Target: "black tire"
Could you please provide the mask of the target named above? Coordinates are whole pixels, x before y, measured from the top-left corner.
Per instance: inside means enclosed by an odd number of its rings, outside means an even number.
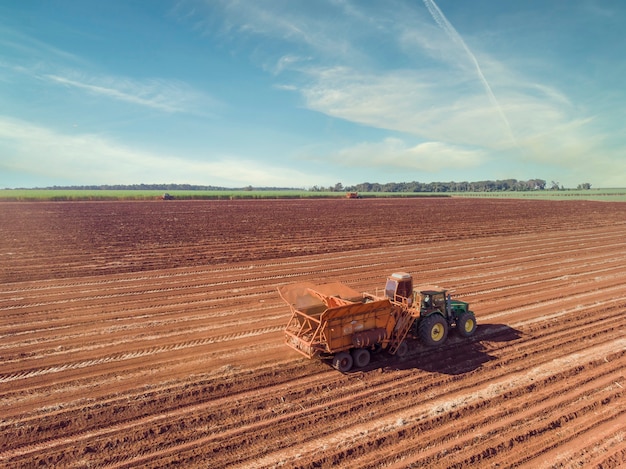
[[[428,346],[437,346],[444,343],[448,334],[448,324],[444,317],[436,313],[421,319],[419,326],[419,336],[421,341]]]
[[[353,363],[355,367],[361,368],[366,367],[370,362],[371,356],[369,350],[362,348],[357,348],[359,349],[354,349],[351,353],[353,359]]]
[[[409,347],[406,341],[403,341],[398,347],[396,351],[396,356],[401,357],[403,357],[407,355]]]
[[[345,372],[349,371],[352,367],[353,363],[353,359],[349,352],[340,352],[333,357],[332,362],[333,367],[341,372]]]
[[[473,313],[469,312],[465,312],[460,315],[456,323],[457,330],[461,336],[465,337],[469,337],[473,335],[475,331],[477,326],[476,319]]]

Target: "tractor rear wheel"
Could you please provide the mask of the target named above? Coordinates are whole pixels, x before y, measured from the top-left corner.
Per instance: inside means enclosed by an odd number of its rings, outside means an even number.
[[[332,362],[333,367],[341,372],[345,372],[349,371],[352,367],[353,363],[353,357],[347,352],[340,352],[333,357]]]
[[[436,346],[445,342],[448,334],[448,324],[444,317],[439,314],[433,314],[421,320],[419,326],[419,337],[424,344],[428,346]]]
[[[464,337],[469,337],[474,334],[477,326],[476,320],[474,315],[470,312],[466,312],[460,315],[456,323],[459,334]]]
[[[371,356],[369,350],[363,348],[353,349],[351,353],[355,367],[361,368],[366,366],[369,364]]]

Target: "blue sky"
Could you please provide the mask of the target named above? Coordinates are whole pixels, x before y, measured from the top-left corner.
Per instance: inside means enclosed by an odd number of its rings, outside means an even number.
[[[365,182],[450,181],[539,178],[573,187],[588,181],[594,187],[626,187],[626,3],[620,0],[518,1],[482,0],[270,0],[107,0],[28,0],[0,2],[0,187],[153,183],[187,183],[230,187],[271,186],[304,188]]]

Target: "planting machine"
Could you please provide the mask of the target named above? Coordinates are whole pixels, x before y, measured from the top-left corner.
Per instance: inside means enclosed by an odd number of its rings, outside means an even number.
[[[330,358],[334,367],[344,373],[354,366],[364,367],[369,364],[372,352],[385,351],[392,355],[404,356],[408,351],[407,336],[412,335],[418,338],[427,346],[438,346],[446,340],[450,328],[455,328],[461,336],[470,337],[476,330],[476,319],[468,303],[452,299],[446,290],[432,285],[414,289],[411,275],[406,273],[394,273],[388,277],[382,297],[366,293],[360,293],[341,283],[332,283],[317,286],[309,283],[301,283],[283,286],[278,289],[281,298],[290,306],[292,314],[285,330],[287,345],[309,358]]]

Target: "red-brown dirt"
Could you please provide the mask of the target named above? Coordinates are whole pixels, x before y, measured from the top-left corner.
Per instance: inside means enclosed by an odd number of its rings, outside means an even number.
[[[626,306],[626,207],[624,203],[441,199],[279,200],[161,202],[0,203],[0,465],[4,467],[320,467],[379,468],[430,467],[618,467],[626,462],[626,337],[623,318]],[[456,297],[470,302],[480,325],[474,337],[464,340],[452,333],[444,347],[429,350],[413,340],[406,358],[377,355],[368,367],[342,375],[322,361],[306,359],[283,344],[282,330],[291,314],[275,289],[290,282],[343,282],[358,290],[376,292],[392,271],[410,271],[419,283],[433,283],[453,289]]]

